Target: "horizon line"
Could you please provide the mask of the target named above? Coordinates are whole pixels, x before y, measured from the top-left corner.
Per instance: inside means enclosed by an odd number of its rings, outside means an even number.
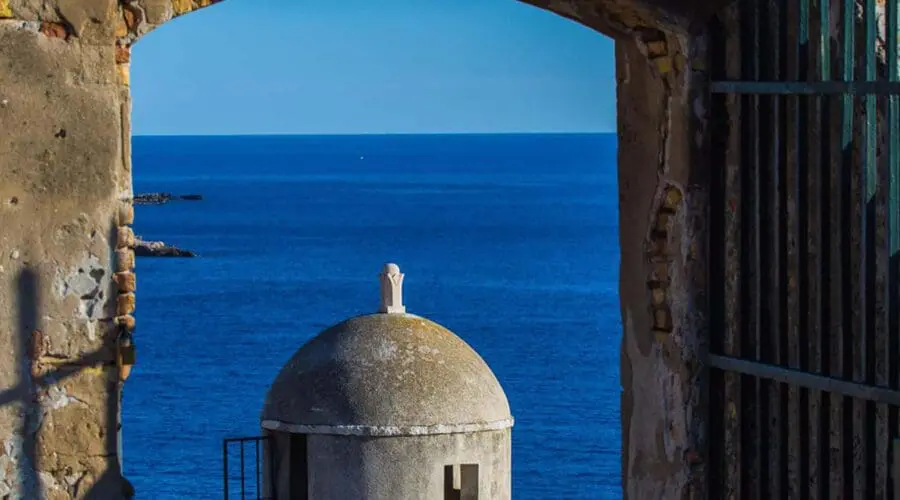
[[[368,136],[500,136],[523,135],[616,135],[616,132],[586,131],[546,132],[539,132],[534,132],[382,132],[344,133],[251,133],[229,134],[132,134],[132,137],[336,137],[345,136],[349,137]]]

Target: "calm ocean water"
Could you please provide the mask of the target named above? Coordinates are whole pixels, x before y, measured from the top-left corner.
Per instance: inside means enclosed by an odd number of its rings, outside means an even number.
[[[513,430],[513,492],[516,499],[612,499],[621,497],[618,363],[621,328],[617,297],[618,263],[615,137],[611,135],[477,135],[465,136],[230,137],[139,137],[134,140],[135,192],[202,193],[204,201],[137,207],[135,230],[146,239],[162,240],[199,252],[197,259],[140,259],[138,263],[138,363],[124,390],[124,469],[143,500],[222,498],[222,438],[259,434],[258,418],[267,386],[292,353],[324,327],[353,315],[375,311],[378,298],[377,274],[385,261],[397,261],[406,274],[404,299],[410,312],[431,318],[456,332],[484,357],[506,389],[516,424]]]

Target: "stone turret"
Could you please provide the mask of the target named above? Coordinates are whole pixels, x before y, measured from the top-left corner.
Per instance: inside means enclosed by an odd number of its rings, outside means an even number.
[[[277,498],[336,500],[355,498],[380,499],[509,499],[511,487],[511,431],[513,420],[505,393],[487,364],[469,345],[447,329],[424,318],[406,313],[402,295],[403,275],[395,264],[387,264],[381,274],[381,303],[379,313],[351,318],[325,330],[297,351],[275,379],[266,398],[261,427],[270,436],[273,477],[268,486],[277,488]]]

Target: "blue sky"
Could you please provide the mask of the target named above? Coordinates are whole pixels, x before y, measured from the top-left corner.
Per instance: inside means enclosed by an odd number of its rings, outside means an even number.
[[[288,134],[545,132],[606,132],[615,130],[615,92],[613,44],[610,39],[551,13],[511,0],[227,0],[202,11],[179,18],[146,36],[135,45],[132,60],[134,134]]]

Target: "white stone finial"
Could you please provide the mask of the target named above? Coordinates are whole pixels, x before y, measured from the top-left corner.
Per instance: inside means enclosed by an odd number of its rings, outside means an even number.
[[[379,313],[400,314],[407,312],[402,300],[402,286],[404,274],[400,272],[399,266],[393,263],[387,263],[384,267],[380,275],[381,285],[381,303]]]

